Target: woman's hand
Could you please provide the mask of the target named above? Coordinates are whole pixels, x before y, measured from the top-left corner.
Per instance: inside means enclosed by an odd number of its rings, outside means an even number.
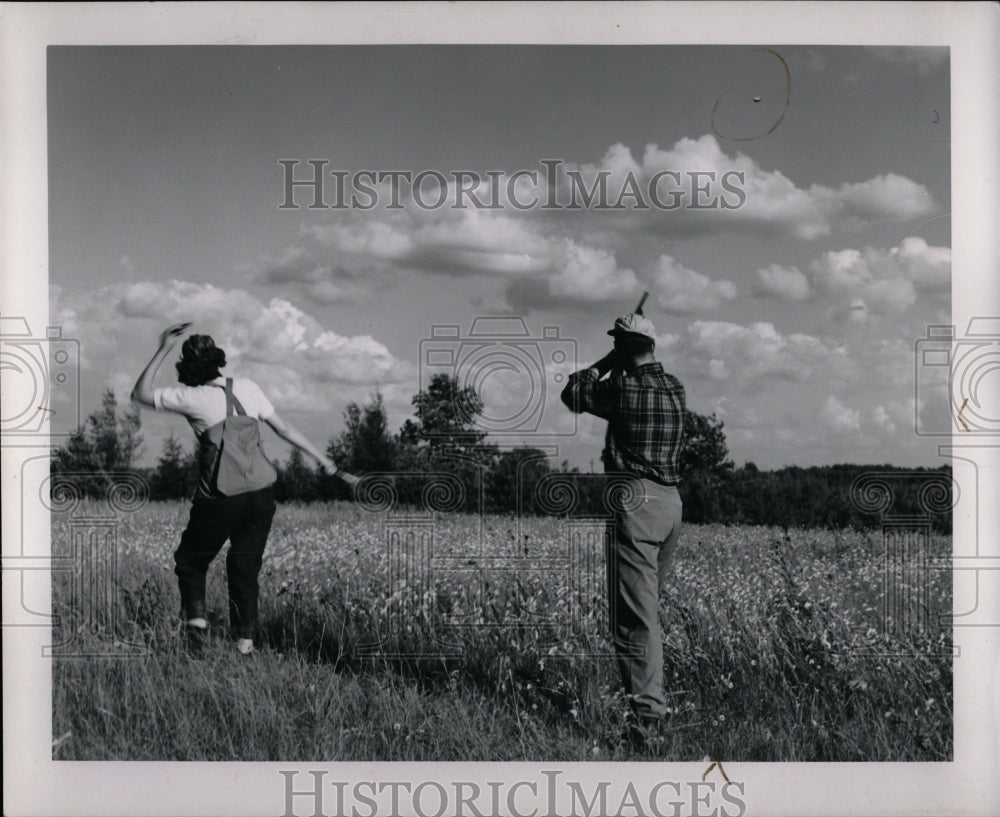
[[[353,489],[360,483],[361,479],[358,477],[345,471],[340,470],[335,475]]]
[[[160,348],[163,349],[172,346],[188,328],[192,325],[190,321],[173,325],[163,331],[160,336]]]
[[[360,478],[338,468],[332,459],[324,457],[318,461],[320,466],[329,474],[338,478],[353,488],[360,482]]]
[[[151,408],[155,408],[153,383],[158,369],[172,347],[183,333],[191,326],[190,321],[170,326],[160,334],[159,347],[140,375],[131,393],[132,400]]]
[[[322,456],[316,459],[322,470],[331,475],[336,475],[339,470],[334,461],[328,457]]]

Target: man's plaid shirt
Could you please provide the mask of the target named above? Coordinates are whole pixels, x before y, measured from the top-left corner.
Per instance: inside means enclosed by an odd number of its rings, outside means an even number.
[[[571,374],[560,398],[572,411],[591,413],[609,421],[603,458],[606,472],[626,472],[667,485],[676,485],[679,481],[679,459],[683,445],[685,394],[683,386],[677,378],[665,372],[658,361],[639,366],[628,374],[615,369],[605,380],[600,380],[598,370],[591,368]]]

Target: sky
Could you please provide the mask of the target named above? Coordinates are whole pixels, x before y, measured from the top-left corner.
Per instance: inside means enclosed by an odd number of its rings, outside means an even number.
[[[167,324],[188,320],[227,351],[227,374],[254,378],[283,416],[321,446],[342,432],[344,407],[382,392],[394,431],[412,414],[411,399],[435,372],[447,371],[481,391],[484,427],[499,445],[536,444],[586,470],[599,460],[605,422],[569,414],[557,398],[566,375],[608,352],[607,329],[648,290],[645,312],[657,332],[656,356],[685,386],[689,409],[723,420],[732,460],[766,469],[850,462],[937,466],[937,440],[914,434],[914,423],[940,424],[930,390],[943,385],[942,373],[915,366],[917,344],[931,326],[951,323],[949,52],[941,48],[658,46],[391,46],[49,47],[48,104],[51,320],[80,343],[84,414],[96,408],[104,387],[126,398]],[[193,441],[183,418],[145,411],[143,464],[154,463],[170,430],[190,448]],[[318,203],[313,188],[286,182],[311,178],[316,165],[324,175]],[[174,383],[173,356],[159,372],[157,386]]]

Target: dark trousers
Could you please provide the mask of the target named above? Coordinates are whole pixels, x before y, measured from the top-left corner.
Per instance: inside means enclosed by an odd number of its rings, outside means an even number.
[[[612,635],[625,691],[630,707],[637,717],[659,719],[666,713],[666,700],[663,682],[663,657],[661,629],[659,623],[659,594],[669,575],[673,554],[681,531],[682,505],[677,489],[640,478],[635,486],[635,495],[640,499],[636,506],[620,514],[611,525],[608,559],[609,603]]]
[[[251,637],[257,619],[258,579],[263,555],[275,510],[273,488],[268,488],[230,497],[196,497],[192,504],[188,523],[174,556],[182,604],[182,614],[186,619],[206,617],[206,577],[209,566],[228,539],[231,543],[226,559],[230,619],[233,630],[240,637]]]

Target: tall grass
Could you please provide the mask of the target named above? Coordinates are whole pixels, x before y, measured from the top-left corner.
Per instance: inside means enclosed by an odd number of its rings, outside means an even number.
[[[386,520],[345,504],[280,507],[264,561],[259,651],[241,657],[224,634],[226,602],[222,557],[213,566],[208,589],[216,637],[201,660],[182,651],[171,555],[187,518],[186,503],[154,504],[118,521],[118,574],[112,595],[114,632],[79,630],[81,601],[65,574],[54,574],[55,640],[66,639],[76,654],[124,652],[115,641],[142,645],[144,655],[129,657],[55,657],[53,664],[53,728],[56,759],[207,760],[648,760],[865,761],[948,760],[952,757],[952,686],[949,632],[934,628],[896,636],[883,635],[881,538],[878,534],[686,526],[661,608],[665,669],[671,709],[662,747],[636,750],[621,739],[625,706],[608,640],[602,576],[580,586],[552,566],[566,560],[566,521],[449,515],[434,519],[435,557],[451,559],[429,584],[416,575],[390,574]],[[950,571],[931,572],[926,596],[931,620],[951,610]],[[53,517],[53,555],[68,555],[70,519]],[[950,557],[950,538],[934,537],[930,546],[941,560]]]

